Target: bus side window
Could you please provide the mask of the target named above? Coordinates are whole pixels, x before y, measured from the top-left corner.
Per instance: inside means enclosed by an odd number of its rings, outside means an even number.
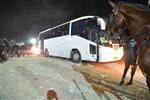
[[[62,28],[62,37],[64,35],[68,35],[69,33],[69,24],[65,24]]]
[[[47,39],[51,37],[50,36],[49,31],[44,34],[42,36],[43,39]]]
[[[71,33],[73,35],[77,35],[82,37],[83,38],[88,39],[88,36],[86,32],[86,22],[85,21],[87,20],[81,20],[83,21],[78,21],[72,24],[72,28]]]
[[[62,36],[62,34],[61,27],[57,28],[56,38],[57,37]]]
[[[57,33],[57,37],[67,35],[69,34],[69,24],[65,24],[57,28],[57,32],[55,33]]]

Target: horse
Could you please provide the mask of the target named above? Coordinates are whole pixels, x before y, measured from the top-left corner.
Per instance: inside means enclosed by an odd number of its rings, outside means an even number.
[[[130,35],[130,37],[134,38],[137,44],[138,52],[138,63],[140,68],[142,72],[146,78],[147,85],[149,89],[149,94],[150,92],[150,11],[147,7],[147,10],[146,7],[140,6],[136,4],[127,3],[123,2],[120,2],[116,4],[110,1],[109,0],[109,4],[114,8],[110,17],[109,18],[107,29],[112,36],[118,29],[124,25],[124,23],[125,23],[129,31]]]

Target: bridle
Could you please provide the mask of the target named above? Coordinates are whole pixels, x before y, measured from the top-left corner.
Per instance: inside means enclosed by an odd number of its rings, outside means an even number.
[[[112,37],[114,33],[113,34],[111,29],[114,27],[114,26],[118,28],[119,29],[123,24],[119,26],[120,23],[117,23],[116,19],[117,21],[116,17],[119,12],[120,6],[121,6],[121,2],[119,2],[116,7],[114,7],[113,11],[112,9],[112,14],[111,14],[109,19],[108,22],[107,28],[108,34],[111,38]],[[120,35],[119,36],[120,38]]]
[[[112,13],[108,22],[110,22],[107,24],[109,24],[107,28],[109,31],[110,29],[112,26],[113,25],[115,25],[113,24],[117,25],[116,22],[116,18],[115,18],[117,15],[119,11],[121,3],[119,1],[119,5],[118,3],[117,7],[115,7],[112,11]]]

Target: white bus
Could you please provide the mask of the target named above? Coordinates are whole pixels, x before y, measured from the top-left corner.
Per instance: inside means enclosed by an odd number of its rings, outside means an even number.
[[[39,33],[39,46],[44,52],[45,56],[54,56],[67,58],[71,58],[72,61],[76,63],[80,62],[82,60],[90,61],[105,62],[120,60],[123,56],[123,47],[119,47],[119,44],[113,44],[108,46],[107,47],[108,43],[102,43],[100,38],[104,35],[102,31],[103,30],[105,30],[105,22],[103,19],[96,16],[85,16],[70,21],[52,28],[50,28],[46,30]]]

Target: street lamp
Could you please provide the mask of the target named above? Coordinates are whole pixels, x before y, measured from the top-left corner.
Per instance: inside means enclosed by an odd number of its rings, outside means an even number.
[[[30,41],[31,44],[35,45],[36,43],[37,42],[35,38],[32,38]]]

